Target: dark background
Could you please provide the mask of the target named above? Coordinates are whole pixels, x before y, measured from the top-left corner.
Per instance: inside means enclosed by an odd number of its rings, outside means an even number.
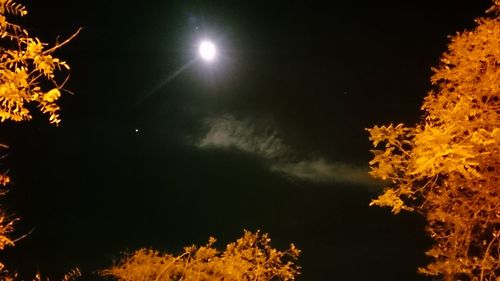
[[[9,267],[28,276],[38,270],[55,280],[74,266],[89,272],[108,266],[124,251],[146,246],[177,253],[186,245],[205,243],[210,235],[218,237],[220,247],[242,235],[243,229],[269,231],[275,246],[283,248],[292,241],[304,252],[298,262],[303,268],[300,280],[430,280],[416,274],[416,268],[426,263],[424,252],[431,242],[425,237],[423,220],[415,214],[390,215],[389,210],[367,207],[379,189],[345,184],[317,184],[290,180],[269,171],[259,158],[230,149],[198,150],[191,141],[203,136],[203,119],[228,114],[236,117],[269,120],[298,151],[313,151],[329,160],[365,166],[370,158],[368,137],[363,128],[393,122],[411,124],[419,120],[421,102],[429,88],[430,66],[438,64],[440,55],[446,48],[447,36],[471,27],[489,6],[489,1],[424,0],[420,1],[224,1],[45,1],[25,1],[30,13],[23,19],[14,19],[27,26],[31,34],[52,43],[59,34],[64,39],[82,26],[82,33],[57,54],[71,65],[71,78],[67,86],[75,95],[65,94],[61,101],[63,123],[58,127],[48,125],[47,117],[36,114],[33,121],[19,124],[5,123],[0,128],[0,142],[9,145],[8,156],[2,163],[14,181],[2,206],[22,219],[17,225],[17,236],[33,232],[1,255]],[[154,88],[193,57],[198,39],[204,36],[214,37],[222,54],[214,66],[197,63],[151,95]]]

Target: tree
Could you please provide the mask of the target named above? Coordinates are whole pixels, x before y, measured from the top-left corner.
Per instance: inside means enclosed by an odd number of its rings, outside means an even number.
[[[228,244],[225,250],[221,252],[214,248],[215,239],[211,237],[205,246],[198,247],[194,246],[186,247],[181,255],[161,254],[156,250],[140,249],[125,257],[117,264],[106,270],[102,271],[103,275],[115,277],[119,280],[130,281],[171,281],[176,280],[195,281],[217,281],[221,280],[234,281],[247,281],[294,280],[296,275],[299,274],[299,268],[291,261],[298,257],[300,251],[292,244],[288,250],[282,252],[271,247],[270,242],[271,240],[267,234],[253,233],[245,231],[243,236],[235,242]]]
[[[6,17],[15,16],[24,16],[28,13],[26,7],[11,0],[0,0],[0,122],[9,121],[26,121],[32,118],[30,107],[34,105],[43,113],[48,115],[50,123],[57,125],[60,121],[58,101],[67,78],[60,84],[55,72],[62,69],[69,70],[69,64],[53,56],[55,51],[70,41],[78,34],[80,30],[63,42],[56,42],[52,47],[35,37],[31,37],[26,29],[9,21]],[[15,244],[9,235],[13,230],[13,220],[0,210],[0,250]],[[4,173],[0,173],[0,186],[4,187],[10,182],[10,178]],[[0,272],[4,273],[4,266],[0,262]],[[7,149],[6,145],[0,144],[0,149]],[[0,191],[0,196],[6,192]],[[8,278],[2,275],[2,279]]]
[[[418,269],[421,273],[441,276],[446,280],[499,280],[500,276],[500,89],[500,0],[496,1],[489,11],[490,17],[476,19],[477,26],[472,30],[459,33],[452,37],[438,67],[433,69],[431,80],[433,88],[425,98],[422,108],[424,115],[424,120],[413,128],[402,125],[376,126],[368,130],[374,146],[385,145],[381,150],[374,150],[374,157],[370,164],[374,177],[387,181],[390,185],[381,196],[372,201],[371,205],[391,207],[394,214],[404,210],[420,212],[427,220],[427,232],[435,243],[427,253],[434,260],[424,268]]]
[[[66,40],[47,49],[48,44],[41,42],[37,37],[30,37],[28,31],[19,25],[9,22],[5,16],[10,15],[25,16],[28,10],[22,5],[10,0],[0,0],[0,36],[2,43],[0,50],[0,120],[24,121],[32,118],[28,104],[35,104],[41,111],[49,116],[49,122],[56,124],[60,124],[59,112],[60,108],[56,103],[61,95],[60,91],[67,79],[61,84],[57,82],[54,71],[63,69],[69,70],[69,65],[64,61],[52,56],[55,51],[73,39],[80,30]]]

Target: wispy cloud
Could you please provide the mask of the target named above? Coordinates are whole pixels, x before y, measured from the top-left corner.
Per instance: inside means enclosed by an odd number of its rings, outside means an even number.
[[[205,136],[199,141],[198,146],[200,148],[222,147],[238,149],[245,152],[256,154],[261,157],[268,159],[275,159],[285,154],[288,149],[278,136],[276,131],[268,128],[257,128],[246,121],[240,121],[231,116],[225,116],[220,118],[206,119],[206,125],[210,128]]]
[[[293,149],[285,143],[276,130],[268,126],[262,125],[257,122],[251,122],[247,120],[238,120],[231,116],[223,116],[225,117],[207,119],[206,124],[208,128],[207,132],[196,145],[201,149],[220,148],[235,149],[253,154],[266,160],[269,164],[270,170],[290,178],[317,183],[344,183],[362,185],[373,185],[377,183],[369,177],[367,167],[358,167],[339,162],[330,162],[322,158],[307,158],[296,160],[298,157]]]
[[[292,163],[277,163],[271,166],[271,170],[282,173],[290,177],[306,181],[325,183],[337,182],[338,183],[346,183],[364,185],[375,185],[376,183],[368,174],[368,169],[363,167],[357,167],[345,163],[329,162],[321,158],[310,160],[304,160]]]

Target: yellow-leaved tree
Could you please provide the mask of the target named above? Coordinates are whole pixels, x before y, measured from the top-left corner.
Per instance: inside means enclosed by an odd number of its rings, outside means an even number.
[[[477,19],[475,28],[452,36],[446,53],[442,56],[441,63],[434,71],[431,81],[434,87],[425,98],[422,108],[425,118],[415,128],[402,125],[376,126],[368,130],[374,146],[382,146],[382,150],[374,150],[375,157],[370,163],[374,177],[387,181],[391,184],[379,198],[370,204],[391,207],[394,214],[404,210],[420,212],[427,220],[427,231],[435,243],[427,253],[434,260],[424,268],[418,269],[422,273],[441,277],[445,280],[459,280],[498,281],[500,277],[500,85],[500,1],[496,0],[487,17]]]
[[[57,42],[51,46],[30,35],[27,30],[20,25],[12,23],[9,17],[19,17],[24,16],[28,13],[26,7],[12,0],[0,0],[0,122],[9,121],[25,121],[31,119],[30,106],[34,105],[43,113],[48,115],[50,123],[60,124],[58,100],[61,95],[62,88],[67,79],[57,79],[55,72],[62,69],[69,70],[67,63],[53,56],[54,52],[75,37],[80,30],[63,42]],[[6,214],[0,210],[0,251],[7,246],[14,246],[14,241],[9,235],[13,229],[13,220]],[[4,187],[10,182],[10,178],[4,173],[0,173],[0,186]],[[4,267],[0,262],[0,278],[6,279]],[[0,144],[0,149],[6,149],[6,145]],[[0,190],[0,195],[4,194],[5,190]]]
[[[162,254],[156,250],[142,249],[138,250],[131,254],[126,256],[117,264],[106,270],[102,271],[102,275],[111,276],[122,281],[170,281],[174,280],[197,281],[263,281],[280,280],[285,281],[294,280],[299,273],[299,267],[292,262],[298,257],[300,251],[292,244],[288,250],[282,252],[271,247],[271,240],[267,234],[262,234],[258,231],[254,233],[245,231],[243,236],[235,242],[228,244],[224,251],[219,251],[214,247],[215,239],[211,237],[205,246],[198,247],[194,246],[186,247],[183,253],[177,256],[169,254]]]

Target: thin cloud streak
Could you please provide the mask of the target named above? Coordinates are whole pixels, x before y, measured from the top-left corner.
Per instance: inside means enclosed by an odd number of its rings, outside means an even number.
[[[305,181],[324,183],[330,183],[334,182],[339,183],[344,183],[364,185],[368,186],[377,185],[377,182],[370,177],[368,173],[368,169],[360,167],[357,167],[343,163],[330,163],[320,158],[321,159],[305,160],[294,163],[282,163],[276,164],[271,167],[272,170],[286,175],[293,178]]]
[[[241,121],[236,119],[232,116],[223,116],[225,117],[207,119],[205,123],[208,128],[207,132],[201,140],[197,143],[197,147],[201,149],[220,148],[235,149],[258,156],[268,161],[270,170],[292,179],[300,180],[317,183],[343,183],[370,186],[377,185],[377,182],[369,176],[367,167],[357,167],[345,163],[335,162],[329,162],[323,158],[301,159],[298,161],[292,161],[288,159],[298,158],[293,149],[284,143],[277,131],[265,126],[251,125],[250,121]]]

